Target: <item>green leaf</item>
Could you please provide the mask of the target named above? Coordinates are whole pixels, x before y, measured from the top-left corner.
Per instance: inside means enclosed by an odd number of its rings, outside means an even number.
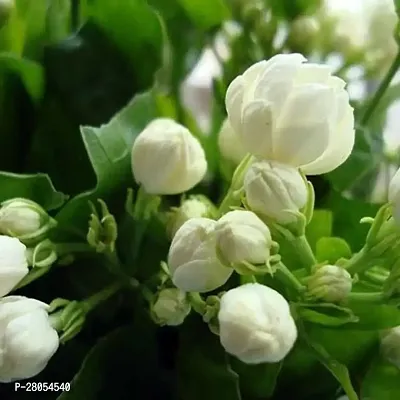
[[[178,0],[181,5],[193,21],[199,28],[204,30],[208,30],[217,26],[221,24],[224,20],[229,19],[230,14],[228,8],[223,0]]]
[[[224,398],[231,400],[241,400],[238,375],[231,368],[228,363],[228,358],[219,342],[218,337],[210,332],[207,325],[197,317],[194,317],[185,321],[181,331],[178,355],[178,387],[179,397],[186,400],[220,400]]]
[[[49,3],[46,21],[47,29],[47,38],[51,43],[60,41],[69,35],[71,31],[72,21],[72,0],[53,0]]]
[[[400,398],[400,369],[384,359],[381,355],[377,355],[373,360],[369,369],[363,381],[361,391],[362,395],[362,399],[369,400],[392,400]]]
[[[360,224],[360,220],[364,217],[369,216],[374,217],[380,206],[375,204],[370,204],[353,199],[347,199],[335,191],[331,191],[325,202],[324,207],[330,208],[333,213],[333,235],[344,239],[349,244],[353,251],[359,251],[365,243],[366,235],[369,229],[369,224]]]
[[[350,247],[344,239],[336,237],[321,237],[316,244],[316,254],[317,261],[322,262],[327,262],[330,264],[335,264],[338,259],[343,258],[349,258],[353,255]]]
[[[44,88],[44,73],[43,69],[41,65],[35,62],[31,61],[27,59],[21,58],[10,53],[0,53],[0,69],[7,69],[17,74],[21,79],[28,92],[33,100],[37,101],[41,99],[43,94]]]
[[[334,355],[336,360],[343,364],[347,365],[351,369],[357,370],[359,364],[364,362],[364,358],[376,344],[378,333],[377,331],[364,331],[358,329],[358,323],[353,325],[344,325],[340,327],[340,329],[333,327],[326,327],[321,325],[305,323],[308,337],[313,341],[321,344],[329,354]]]
[[[239,360],[233,357],[231,359],[231,365],[234,371],[239,375],[240,389],[244,397],[265,399],[271,397],[274,393],[280,371],[282,367],[282,362],[271,364],[267,363],[255,365],[244,364]]]
[[[270,6],[274,16],[282,17],[282,18],[291,20],[301,15],[314,13],[320,5],[320,0],[265,0],[268,6]]]
[[[400,325],[400,310],[395,306],[383,304],[365,304],[349,301],[347,305],[359,319],[357,325],[357,329],[362,330],[368,330],[375,331],[392,328]]]
[[[376,134],[381,134],[385,126],[387,118],[387,111],[396,101],[400,99],[400,83],[396,83],[389,86],[380,100],[378,104],[368,125],[372,131],[378,133]]]
[[[138,81],[144,86],[141,87],[147,87],[152,84],[154,72],[158,69],[162,61],[163,38],[163,34],[159,18],[149,6],[145,0],[121,0],[117,1],[101,0],[88,2],[87,15],[90,20],[94,21],[106,34],[109,38],[127,58],[135,69]]]
[[[336,327],[348,324],[352,324],[357,323],[359,319],[350,308],[342,307],[332,304],[300,304],[302,303],[294,305],[296,306],[296,312],[302,319],[319,325]]]
[[[305,329],[302,326],[301,331],[301,336],[304,341],[308,344],[309,348],[322,364],[328,369],[341,385],[347,396],[349,400],[360,400],[352,385],[348,370],[346,366],[335,360],[319,341],[316,341],[309,337]]]
[[[377,171],[382,161],[383,142],[381,135],[373,134],[369,129],[358,127],[356,131],[355,144],[352,152],[349,158],[343,164],[333,171],[326,175],[328,179],[336,190],[340,192],[345,191],[350,191],[355,187],[361,183],[366,176],[371,175],[375,171]],[[370,185],[375,182],[369,182]]]
[[[87,220],[90,210],[87,202],[100,198],[105,198],[110,194],[121,190],[125,191],[134,181],[131,169],[131,148],[134,140],[151,119],[156,118],[156,106],[153,92],[149,91],[135,97],[126,107],[113,117],[109,123],[98,128],[86,126],[81,127],[81,132],[85,147],[97,179],[97,186],[90,191],[81,194],[72,199],[60,212],[56,218],[61,225],[73,224],[76,229],[78,224],[86,231]]]
[[[332,235],[333,219],[333,213],[329,210],[318,209],[314,210],[312,218],[310,222],[306,228],[306,236],[311,247],[315,252],[315,247],[318,240],[323,237],[329,237]]]
[[[98,341],[88,354],[79,371],[72,381],[70,391],[62,393],[56,400],[97,400],[101,398],[113,398],[120,399],[127,398],[127,394],[133,398],[168,398],[168,386],[163,380],[162,372],[158,366],[156,336],[156,327],[151,321],[138,323],[117,329]]]
[[[39,174],[25,175],[6,172],[0,172],[0,202],[17,197],[23,197],[35,201],[47,210],[51,210],[61,207],[68,197],[66,195],[56,190],[47,174]]]
[[[41,59],[44,45],[46,41],[46,22],[48,6],[48,0],[38,0],[34,1],[26,0],[16,0],[16,6],[19,30],[22,34],[22,41],[23,55],[29,58],[36,60]]]
[[[131,59],[114,44],[101,27],[89,21],[75,34],[60,42],[45,47],[44,62],[46,74],[46,94],[36,118],[36,125],[28,159],[28,170],[48,172],[55,185],[65,192],[76,195],[95,185],[95,178],[88,160],[79,129],[81,125],[98,126],[107,122],[130,101],[135,94],[149,89],[148,79],[141,79],[140,69],[145,69],[147,74],[153,76],[160,67],[160,63],[150,62],[154,58],[161,60],[161,54],[156,55],[155,52],[161,52],[163,42],[157,42],[138,53],[131,49]],[[130,32],[129,36],[135,36],[143,23],[147,22],[133,17],[129,26]],[[151,26],[151,21],[160,22],[156,15],[151,12],[147,16]],[[66,168],[70,177],[79,177],[79,179],[65,179]],[[132,63],[132,57],[136,57],[136,64]],[[71,162],[71,154],[74,154],[74,162]],[[137,14],[143,17],[147,15]]]

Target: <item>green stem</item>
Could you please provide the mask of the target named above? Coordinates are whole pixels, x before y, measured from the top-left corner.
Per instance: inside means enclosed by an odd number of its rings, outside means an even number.
[[[240,193],[243,186],[243,182],[245,174],[253,159],[253,157],[251,154],[247,154],[240,163],[236,169],[233,175],[231,183],[227,193],[222,201],[218,210],[218,215],[221,216],[230,211],[231,207],[240,205]]]
[[[365,278],[373,283],[380,285],[383,285],[384,283],[387,279],[389,275],[389,274],[386,270],[387,274],[383,274],[373,271],[366,271],[364,275]]]
[[[287,241],[291,247],[298,257],[299,257],[300,261],[310,274],[312,272],[312,268],[317,262],[313,252],[309,243],[306,236],[302,235],[302,236],[290,238],[292,239]]]
[[[362,126],[366,126],[368,122],[371,118],[385,92],[389,86],[398,69],[400,65],[400,52],[399,50],[389,70],[384,78],[381,83],[379,87],[370,101],[367,105],[363,114],[360,121]]]
[[[134,289],[138,288],[140,285],[139,281],[133,277],[125,273],[123,267],[122,263],[120,260],[116,251],[109,251],[104,253],[105,258],[107,262],[107,266],[108,270],[118,278],[122,286],[127,286]]]
[[[143,186],[140,186],[137,196],[136,201],[134,208],[134,212],[133,216],[135,220],[135,227],[133,247],[132,254],[133,252],[133,261],[137,260],[139,253],[144,236],[148,227],[150,217],[154,210],[152,209],[154,200],[159,196],[154,196],[149,194],[144,190]]]
[[[154,295],[147,286],[141,285],[140,284],[140,289],[144,299],[151,305],[153,304],[154,300]]]
[[[281,262],[279,262],[277,266],[277,269],[275,273],[275,277],[294,289],[297,293],[303,293],[306,289],[305,287],[289,269]]]
[[[40,268],[34,268],[29,271],[29,272],[19,283],[13,290],[21,289],[21,288],[26,286],[44,275],[50,270],[52,266],[50,265],[51,266]]]
[[[59,258],[63,256],[68,255],[72,253],[93,253],[94,251],[92,247],[87,243],[81,243],[77,242],[79,243],[59,243],[55,244],[56,248],[56,252]]]
[[[235,195],[235,191],[230,187],[220,206],[218,210],[218,215],[221,216],[230,211],[231,207],[235,206],[233,205],[238,205],[238,200]]]
[[[121,287],[121,283],[114,283],[93,295],[82,301],[81,304],[82,308],[84,309],[86,313],[88,313],[117,292]]]
[[[354,254],[350,260],[348,260],[344,267],[351,275],[363,273],[365,271],[369,268],[372,261],[371,256],[366,248],[364,246],[358,253]]]
[[[374,304],[379,304],[385,301],[385,298],[382,292],[360,293],[355,293],[353,292],[348,295],[347,300],[351,302],[363,303]]]
[[[202,298],[200,294],[196,292],[191,292],[187,294],[190,301],[190,303],[192,307],[198,314],[203,315],[204,315],[206,307],[206,303]]]
[[[56,253],[59,259],[64,256],[73,253],[89,253],[94,251],[87,243],[59,243],[55,245]],[[40,267],[33,268],[29,271],[28,275],[25,276],[14,289],[15,290],[20,289],[24,287],[38,279],[50,271],[53,265],[49,265],[44,267],[38,268]]]

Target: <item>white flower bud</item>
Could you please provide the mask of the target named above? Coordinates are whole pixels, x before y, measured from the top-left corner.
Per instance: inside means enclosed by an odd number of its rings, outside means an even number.
[[[341,267],[334,265],[325,265],[318,268],[310,278],[308,282],[308,290],[310,295],[321,300],[328,302],[340,302],[347,298],[352,289],[352,278],[348,271]]]
[[[16,238],[0,235],[0,297],[7,295],[29,272],[26,251],[26,246]]]
[[[2,203],[0,211],[0,232],[7,235],[19,238],[20,240],[24,240],[26,238],[34,238],[37,234],[46,233],[46,227],[50,228],[54,226],[54,224],[44,209],[34,202],[30,200],[22,198],[15,198]]]
[[[227,292],[221,297],[220,310],[218,315],[220,336],[221,343],[227,352],[235,356],[245,363],[249,364],[268,363],[280,362],[291,350],[297,338],[297,328],[291,315],[289,305],[285,298],[273,289],[257,283],[243,285]]]
[[[382,354],[386,359],[395,365],[400,369],[400,326],[389,329],[383,332],[381,337],[381,341],[380,345]]]
[[[49,306],[39,301],[21,296],[10,296],[0,299],[0,382],[8,382],[30,378],[40,373],[46,366],[48,362],[57,350],[59,345],[58,335],[55,329],[51,326],[47,310]]]
[[[245,175],[244,182],[244,186],[246,197],[246,201],[250,209],[255,212],[266,216],[281,224],[288,224],[296,221],[296,216],[289,212],[297,212],[305,206],[308,198],[308,191],[306,183],[298,170],[292,167],[274,162],[260,161],[252,164]]]
[[[150,123],[139,135],[134,142],[132,150],[132,167],[135,180],[142,185],[148,194],[169,195],[182,193],[194,187],[202,180],[206,173],[207,165],[204,151],[199,141],[192,135],[188,129],[172,120],[165,118],[159,118]]]
[[[239,136],[233,129],[230,123],[228,118],[226,118],[221,126],[218,138],[218,143],[221,154],[224,158],[230,161],[235,164],[239,164],[244,157],[246,156],[246,152]]]
[[[333,76],[330,66],[303,62],[307,61],[301,54],[279,54],[269,60],[256,63],[231,82],[226,94],[226,106],[229,119],[233,128],[240,136],[245,150],[261,159],[277,161],[303,170],[304,174],[313,175],[323,174],[333,170],[343,163],[349,156],[354,145],[355,136],[353,108],[350,106],[348,93],[344,90],[345,82],[339,78]]]
[[[234,263],[247,262],[253,264],[265,264],[268,260],[270,256],[270,250],[272,242],[271,234],[269,229],[259,217],[251,211],[240,210],[236,210],[227,213],[217,221],[216,230],[217,247],[223,259],[229,263]]]
[[[208,217],[212,217],[216,210],[214,204],[208,199],[204,196],[193,196],[188,199],[183,201],[180,207],[174,210],[169,220],[168,226],[168,230],[172,238],[180,227],[188,220],[192,218]]]
[[[216,244],[215,231],[216,221],[205,218],[192,218],[183,224],[180,229],[176,232],[171,244],[168,256],[168,264],[174,285],[185,292],[206,292],[211,291],[225,284],[233,272],[233,269],[223,266],[218,259],[216,253]]]
[[[186,297],[186,293],[178,289],[170,288],[161,290],[157,298],[157,299],[152,308],[153,319],[160,325],[176,326],[182,324],[187,315],[190,313],[191,307]]]

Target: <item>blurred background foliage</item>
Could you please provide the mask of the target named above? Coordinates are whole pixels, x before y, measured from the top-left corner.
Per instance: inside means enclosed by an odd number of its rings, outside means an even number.
[[[128,229],[132,221],[123,206],[127,188],[133,185],[127,148],[152,117],[160,116],[171,117],[184,124],[200,139],[206,150],[210,168],[207,180],[196,189],[216,201],[221,198],[234,168],[231,162],[222,158],[218,146],[218,132],[225,117],[224,96],[230,81],[253,63],[282,52],[301,52],[311,60],[330,63],[333,58],[337,74],[347,80],[356,80],[366,88],[361,96],[353,98],[358,125],[355,149],[349,160],[333,173],[312,179],[316,192],[316,208],[333,210],[332,235],[344,237],[355,252],[362,246],[367,228],[358,223],[361,217],[374,214],[379,206],[370,201],[378,176],[387,176],[399,163],[398,152],[386,151],[383,135],[388,108],[400,97],[399,83],[390,86],[372,116],[365,114],[377,88],[390,67],[394,55],[385,53],[371,59],[365,50],[335,36],[332,22],[321,10],[322,0],[17,0],[0,2],[0,168],[1,200],[17,195],[30,197],[54,212],[66,237],[73,236],[77,227],[86,227],[89,212],[86,200],[100,197],[110,202],[122,229]],[[124,293],[114,304],[101,306],[80,336],[61,349],[37,381],[62,382],[71,380],[79,369],[72,391],[59,396],[59,400],[122,399],[173,399],[179,392],[182,400],[230,398],[255,400],[267,398],[276,381],[277,371],[231,369],[227,369],[226,356],[212,335],[200,333],[207,327],[192,325],[178,332],[173,329],[158,329],[142,315],[145,307],[134,295]],[[27,288],[24,294],[50,301],[55,297],[81,298],[110,280],[110,274],[99,269],[97,259],[83,259],[67,269],[60,268]],[[302,365],[313,385],[300,373],[290,384],[290,393],[295,390],[297,399],[331,399],[325,391],[335,387],[335,381],[300,348],[290,359],[280,375],[279,398],[290,396],[285,381],[294,373],[293,365]],[[147,258],[138,261],[137,274],[148,278],[166,253],[168,242],[156,235],[145,244],[143,251]],[[208,72],[209,87],[200,84],[196,93],[190,93],[190,74],[201,59],[212,55],[216,72]],[[56,399],[57,393],[14,393],[12,386],[0,385],[0,397],[7,399]],[[355,332],[348,339],[355,348],[361,341],[374,342],[370,334]],[[119,329],[92,346],[107,332],[120,325]],[[129,260],[129,244],[119,243]],[[330,343],[329,328],[319,332]],[[377,202],[384,202],[386,194],[381,192]],[[351,363],[362,365],[364,355]],[[66,206],[57,214],[57,209],[68,199]],[[240,373],[242,398],[238,393]],[[199,348],[191,347],[196,340]]]

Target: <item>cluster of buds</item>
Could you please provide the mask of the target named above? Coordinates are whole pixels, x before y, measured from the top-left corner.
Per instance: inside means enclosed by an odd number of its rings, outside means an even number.
[[[151,312],[154,320],[161,325],[181,325],[192,308],[200,313],[213,332],[219,335],[223,347],[245,363],[279,362],[288,354],[297,339],[297,330],[288,301],[275,290],[259,283],[248,283],[232,289],[229,281],[235,271],[244,279],[255,280],[259,274],[273,275],[278,271],[289,279],[296,289],[310,301],[339,302],[345,300],[352,288],[352,278],[344,268],[333,265],[315,266],[305,288],[282,263],[278,244],[272,239],[277,226],[296,233],[293,237],[304,236],[305,227],[312,215],[314,196],[312,185],[307,181],[306,175],[318,175],[330,172],[346,161],[353,148],[355,137],[353,109],[350,105],[344,81],[332,75],[331,67],[306,62],[301,54],[274,55],[270,60],[256,63],[231,82],[226,93],[227,117],[219,131],[219,146],[222,157],[238,167],[233,175],[230,190],[218,210],[205,197],[192,197],[183,200],[180,207],[172,210],[167,229],[172,238],[167,261],[168,275],[175,288],[161,287],[151,305]],[[199,143],[184,127],[170,120],[158,119],[149,124],[136,140],[132,151],[134,176],[146,192],[159,195],[181,193],[192,188],[203,178],[206,170],[204,154]],[[228,289],[217,295],[208,292]],[[206,300],[202,300],[201,293],[208,293]],[[158,167],[158,160],[163,160],[163,168]]]
[[[22,198],[15,198],[3,202],[0,206],[0,274],[2,278],[0,285],[0,296],[5,296],[22,282],[29,272],[29,266],[33,267],[44,268],[49,267],[57,258],[54,246],[47,237],[49,233],[56,225],[56,221],[48,215],[46,211],[38,204],[30,200]]]

